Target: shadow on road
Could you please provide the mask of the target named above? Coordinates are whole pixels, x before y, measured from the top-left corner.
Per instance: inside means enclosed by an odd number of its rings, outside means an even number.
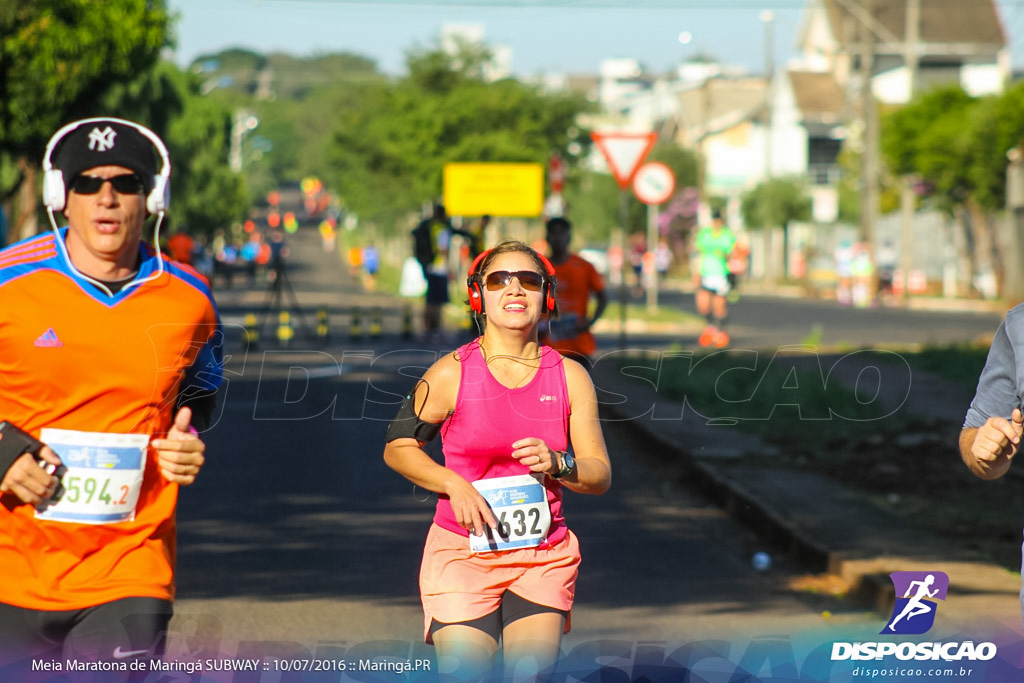
[[[197,483],[181,491],[179,511],[179,596],[183,598],[240,598],[265,601],[329,598],[368,599],[405,604],[418,602],[418,570],[423,541],[433,513],[433,497],[388,469],[382,461],[386,419],[331,419],[331,405],[338,414],[350,414],[365,397],[366,380],[347,376],[308,380],[301,374],[296,387],[284,387],[285,378],[233,380],[220,423],[206,435],[209,459]],[[756,541],[725,517],[713,504],[686,493],[637,457],[657,446],[608,423],[605,428],[615,471],[613,490],[601,497],[566,493],[567,519],[580,539],[584,557],[577,597],[591,607],[631,608],[705,605],[704,613],[742,613],[769,607],[783,597],[775,579],[749,572],[749,559]],[[278,410],[256,409],[257,396],[279,397]],[[394,384],[380,387],[398,394],[409,386]],[[253,419],[255,414],[276,414],[276,419]],[[394,413],[377,406],[379,414]]]

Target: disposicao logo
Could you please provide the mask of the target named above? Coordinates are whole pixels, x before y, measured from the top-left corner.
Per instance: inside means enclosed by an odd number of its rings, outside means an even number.
[[[896,597],[893,611],[880,635],[917,635],[925,633],[933,627],[939,600],[945,600],[949,586],[949,577],[942,571],[898,571],[890,574]],[[997,655],[997,647],[993,642],[948,641],[944,642],[834,642],[831,654],[831,661],[853,660],[857,661],[880,660],[890,656],[902,661],[912,660],[927,661],[989,661]]]
[[[918,635],[926,633],[933,626],[938,605],[937,600],[945,600],[949,585],[949,577],[942,571],[897,571],[890,574],[890,578],[894,586],[896,599],[891,617],[880,634]]]

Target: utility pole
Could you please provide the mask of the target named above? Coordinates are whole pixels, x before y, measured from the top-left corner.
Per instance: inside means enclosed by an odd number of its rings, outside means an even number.
[[[760,18],[765,25],[764,50],[765,75],[766,81],[764,111],[765,122],[764,171],[764,180],[771,179],[773,163],[772,159],[773,153],[772,144],[774,101],[774,13],[770,10],[765,10],[760,13]]]
[[[878,113],[871,86],[877,41],[881,41],[891,46],[902,45],[909,76],[909,90],[912,97],[917,88],[920,36],[921,0],[906,0],[906,29],[902,40],[875,17],[876,0],[835,0],[856,22],[861,40],[861,104],[863,120],[863,155],[862,166],[863,184],[861,196],[861,237],[874,248],[877,237],[876,230],[879,199],[878,181],[880,164],[879,157],[879,128]],[[901,195],[902,207],[902,231],[900,264],[905,279],[912,261],[914,193],[910,178],[904,178]],[[904,297],[908,289],[904,286]]]
[[[861,75],[861,104],[863,127],[862,185],[860,226],[861,238],[873,250],[876,240],[876,218],[878,206],[878,186],[879,170],[878,147],[878,119],[877,104],[873,96],[872,81],[875,57],[875,36],[869,25],[861,21],[859,33],[861,37],[860,71]],[[867,0],[866,11],[869,16],[873,15],[874,0]]]
[[[1007,247],[1006,275],[1004,286],[1004,297],[1011,306],[1024,301],[1024,142],[1007,152],[1008,162],[1006,180],[1006,205],[1009,224]]]
[[[899,268],[903,280],[901,294],[901,299],[906,302],[908,295],[909,273],[913,264],[914,223],[916,204],[916,196],[913,177],[905,175],[901,179],[901,243],[899,255]],[[919,65],[920,22],[921,0],[906,0],[906,12],[904,50],[904,59],[908,77],[908,101],[913,102],[917,88]]]
[[[710,135],[711,123],[711,77],[709,73],[705,73],[701,86],[701,127],[696,146],[697,162],[697,186],[699,201],[707,202],[706,186],[707,182],[707,174],[706,167],[707,161],[706,144]]]
[[[880,165],[878,148],[879,128],[877,105],[871,88],[875,59],[876,45],[880,41],[894,46],[905,42],[890,31],[875,15],[877,0],[835,0],[836,4],[843,8],[854,21],[857,29],[856,33],[860,38],[861,110],[863,125],[862,141],[863,145],[860,237],[873,247],[877,238],[876,229],[879,198],[878,182]]]

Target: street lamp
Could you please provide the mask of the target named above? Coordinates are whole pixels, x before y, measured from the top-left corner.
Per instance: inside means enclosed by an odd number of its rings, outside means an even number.
[[[764,164],[764,176],[767,181],[772,175],[772,135],[774,77],[774,13],[769,10],[763,10],[759,16],[764,25],[765,32],[764,41],[765,94],[764,111],[765,131]]]
[[[234,116],[231,130],[231,134],[229,156],[229,164],[231,169],[236,172],[241,172],[243,164],[242,155],[242,140],[245,134],[254,129],[258,126],[259,122],[257,117],[246,111],[242,110],[237,110]]]

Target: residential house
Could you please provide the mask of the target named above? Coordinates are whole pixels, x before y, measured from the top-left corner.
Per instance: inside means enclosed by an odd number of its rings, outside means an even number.
[[[1011,74],[1010,56],[1006,37],[994,0],[975,0],[971,2],[951,2],[947,0],[809,0],[799,41],[805,61],[810,68],[831,73],[843,88],[859,88],[861,69],[871,55],[872,92],[878,101],[886,103],[907,103],[912,97],[911,73],[916,55],[916,92],[940,84],[958,83],[973,96],[1000,92]],[[919,5],[917,32],[907,21],[915,4]]]
[[[1012,74],[1006,35],[994,0],[955,2],[947,0],[809,0],[798,40],[803,57],[800,65],[787,73],[801,123],[807,132],[808,176],[814,194],[816,219],[827,222],[836,203],[834,194],[838,177],[836,160],[844,144],[852,144],[867,157],[872,153],[872,139],[877,140],[876,122],[864,115],[879,105],[908,104],[916,93],[941,85],[957,84],[973,96],[1000,93]],[[869,223],[877,244],[899,244],[906,232],[913,245],[902,252],[901,266],[923,272],[928,279],[949,282],[966,273],[951,274],[957,267],[948,244],[964,242],[963,232],[948,226],[942,239],[935,239],[936,217],[918,216],[913,226],[903,226],[898,215],[872,217]],[[870,95],[862,87],[869,75]]]

